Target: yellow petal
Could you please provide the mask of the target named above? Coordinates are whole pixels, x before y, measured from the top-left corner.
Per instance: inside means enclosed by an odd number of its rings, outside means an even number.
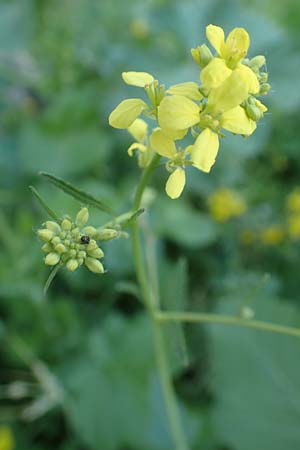
[[[235,70],[239,75],[245,82],[247,84],[249,93],[253,94],[257,94],[259,92],[260,88],[259,82],[257,77],[253,71],[248,67],[242,64],[239,64],[239,65]]]
[[[128,131],[133,137],[135,139],[139,142],[143,142],[145,139],[147,135],[148,127],[147,123],[143,120],[139,118],[138,118],[129,126]]]
[[[183,139],[186,134],[187,134],[188,130],[189,129],[179,130],[172,130],[164,128],[163,130],[164,134],[168,136],[170,139],[174,140],[174,141]]]
[[[141,113],[141,112],[147,108],[147,104],[143,100],[133,98],[135,99],[127,99],[121,102],[111,113],[109,117],[109,123],[112,127],[117,128],[123,129],[124,128],[128,128]]]
[[[150,144],[153,149],[160,155],[168,158],[172,158],[175,155],[176,151],[176,147],[172,139],[165,134],[161,129],[158,129],[154,130],[150,137]]]
[[[171,86],[167,91],[168,94],[176,95],[180,95],[188,98],[192,100],[200,101],[203,97],[199,91],[199,86],[194,82],[183,82],[185,83],[181,83]]]
[[[173,96],[168,96],[164,97],[158,108],[158,120],[160,127],[164,129],[177,130],[184,130],[194,125],[199,122],[199,106],[192,101],[182,96],[175,95]]]
[[[215,49],[219,55],[222,55],[222,51],[224,46],[224,32],[222,28],[211,24],[206,27],[206,36],[209,41],[211,44]]]
[[[220,121],[221,127],[233,133],[244,135],[251,135],[256,128],[256,124],[255,121],[250,119],[247,115],[245,111],[242,107],[239,106],[225,112],[221,117]]]
[[[128,72],[123,72],[122,75],[123,80],[126,84],[139,87],[143,87],[146,85],[150,84],[154,81],[154,77],[150,74],[146,72],[137,72],[132,71]]]
[[[127,151],[129,156],[133,157],[133,151],[136,150],[141,151],[139,152],[144,152],[146,151],[146,147],[145,145],[140,143],[134,142],[128,149]]]
[[[219,142],[218,135],[210,130],[209,128],[206,128],[198,137],[195,142],[191,154],[191,159],[194,167],[200,170],[208,173],[215,162],[219,147]]]
[[[213,58],[205,68],[201,72],[200,78],[205,87],[209,88],[209,89],[213,88],[217,88],[223,81],[231,75],[232,70],[227,67],[225,61],[219,58]]]
[[[208,111],[215,113],[221,113],[233,108],[241,104],[248,96],[248,86],[244,79],[240,77],[239,73],[235,69],[230,76],[216,89],[212,89],[209,95],[206,107]]]
[[[178,198],[181,194],[184,188],[186,180],[185,173],[184,169],[180,168],[177,168],[169,177],[168,179],[165,187],[167,195],[172,199],[174,199]]]
[[[250,38],[248,32],[243,28],[234,28],[229,34],[226,40],[225,45],[225,49],[223,57],[226,59],[229,64],[235,64],[245,57],[248,51],[250,43]]]

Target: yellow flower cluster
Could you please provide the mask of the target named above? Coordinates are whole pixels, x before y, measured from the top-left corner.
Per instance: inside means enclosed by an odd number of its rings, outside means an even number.
[[[214,56],[205,44],[191,50],[192,56],[200,68],[200,82],[190,81],[171,86],[167,91],[151,74],[144,72],[123,72],[122,77],[126,84],[143,88],[149,99],[148,103],[139,98],[132,98],[122,101],[112,112],[109,117],[109,122],[112,127],[128,130],[136,141],[127,150],[131,157],[135,149],[138,153],[140,167],[146,167],[154,153],[167,159],[166,168],[170,174],[166,184],[166,193],[173,199],[178,198],[182,192],[186,181],[185,168],[190,165],[199,170],[208,173],[215,162],[219,148],[219,138],[224,137],[222,129],[245,136],[251,135],[256,128],[256,124],[267,110],[257,97],[261,95],[266,95],[270,87],[267,72],[262,70],[265,65],[265,58],[260,55],[250,60],[246,58],[251,39],[244,28],[234,28],[226,38],[223,29],[214,25],[207,25],[206,36],[215,51]],[[193,139],[192,144],[184,147],[177,146],[175,142],[184,139],[189,132]],[[148,118],[154,119],[158,126],[149,132],[147,123],[140,118],[142,114]]]
[[[14,446],[14,438],[11,429],[7,426],[1,426],[0,429],[0,450],[13,450]]]
[[[234,217],[238,217],[242,215],[247,211],[247,207],[246,203],[237,193],[230,189],[226,188],[221,188],[211,194],[208,198],[208,204],[210,213],[213,218],[218,222],[224,223]]]

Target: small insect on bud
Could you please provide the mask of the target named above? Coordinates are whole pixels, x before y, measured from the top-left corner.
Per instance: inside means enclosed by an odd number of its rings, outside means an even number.
[[[86,235],[82,235],[84,236],[81,236],[80,240],[82,244],[89,244],[90,240],[90,237]]]

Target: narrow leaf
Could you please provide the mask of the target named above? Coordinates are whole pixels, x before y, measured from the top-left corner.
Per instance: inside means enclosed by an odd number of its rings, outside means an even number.
[[[29,186],[29,188],[32,193],[36,198],[41,206],[42,206],[49,216],[57,222],[61,221],[60,220],[59,218],[53,210],[49,207],[41,196],[38,192],[33,186]]]
[[[133,212],[131,211],[123,214],[104,224],[101,228],[105,228],[114,227],[119,224],[123,230],[124,229],[130,226],[137,217],[141,215],[145,210],[144,208],[141,208]]]
[[[112,210],[101,201],[96,198],[90,194],[84,191],[79,189],[68,182],[60,178],[48,173],[44,172],[39,173],[43,176],[55,186],[82,203],[91,205],[109,214],[113,214]]]
[[[43,292],[45,296],[50,286],[58,271],[60,267],[58,264],[52,269],[52,270],[49,275],[44,286]]]

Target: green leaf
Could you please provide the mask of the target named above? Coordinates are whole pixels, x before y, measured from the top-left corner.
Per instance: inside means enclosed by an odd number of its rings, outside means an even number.
[[[84,204],[88,204],[93,206],[109,214],[113,214],[112,210],[101,201],[96,198],[90,194],[84,191],[79,189],[68,182],[60,178],[48,173],[44,172],[39,173],[55,186],[67,194],[78,200]]]
[[[210,215],[197,211],[183,201],[182,199],[173,201],[167,198],[161,198],[156,203],[154,207],[155,219],[155,227],[157,232],[170,239],[182,245],[190,247],[202,247],[210,244],[216,240],[217,236],[217,226],[209,216]]]
[[[29,188],[30,190],[37,199],[40,204],[45,210],[49,216],[55,220],[57,222],[61,221],[60,220],[59,218],[51,208],[47,205],[45,201],[38,192],[33,186],[29,186]]]
[[[91,333],[87,347],[82,355],[72,363],[68,360],[63,370],[66,372],[64,384],[67,390],[67,399],[66,410],[71,424],[85,444],[93,449],[117,450],[121,448],[133,448],[147,450],[164,450],[173,448],[173,442],[171,437],[160,385],[156,373],[156,367],[152,341],[152,330],[148,319],[144,316],[139,316],[134,319],[128,320],[118,317],[111,317],[101,325],[101,331],[97,330]],[[192,441],[201,428],[201,416],[197,416],[183,409],[182,414],[185,430]]]
[[[300,413],[300,347],[298,338],[273,334],[267,332],[233,328],[216,325],[209,328],[212,352],[211,371],[213,375],[211,379],[215,398],[215,404],[213,415],[214,426],[221,442],[225,447],[241,450],[252,450],[256,448],[267,450],[292,450],[300,447],[300,431],[299,427]],[[299,311],[293,307],[277,301],[260,298],[251,304],[256,313],[256,318],[293,326],[299,326],[300,320]],[[229,314],[237,314],[241,302],[225,300],[217,312]]]

